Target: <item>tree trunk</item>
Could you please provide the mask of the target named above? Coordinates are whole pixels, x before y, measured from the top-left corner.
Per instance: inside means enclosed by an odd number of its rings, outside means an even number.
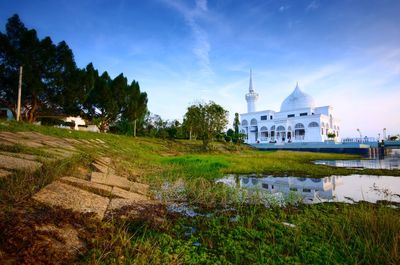
[[[203,143],[203,148],[206,152],[207,151],[209,150],[208,146],[210,141],[210,137],[209,139],[208,135],[203,135],[202,139]]]
[[[28,112],[27,118],[29,123],[33,123],[36,119],[36,114],[38,107],[38,103],[37,99],[35,95],[33,95],[32,103],[32,107],[31,108]]]
[[[100,120],[99,127],[100,132],[104,133],[109,121],[109,119],[105,118],[104,120]]]
[[[137,121],[135,118],[134,123],[134,137],[136,137],[136,121]]]

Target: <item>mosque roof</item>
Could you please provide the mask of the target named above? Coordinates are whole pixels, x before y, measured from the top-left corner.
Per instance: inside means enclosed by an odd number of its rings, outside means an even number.
[[[305,93],[299,88],[298,84],[296,84],[296,86],[293,92],[282,102],[281,106],[280,111],[289,111],[304,108],[312,108],[315,106],[314,99],[309,95]]]

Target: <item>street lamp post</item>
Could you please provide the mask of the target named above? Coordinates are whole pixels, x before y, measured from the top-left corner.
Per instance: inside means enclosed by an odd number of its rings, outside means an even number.
[[[357,128],[357,130],[360,136],[360,141],[362,141],[362,136],[361,132],[359,128]]]
[[[386,128],[383,128],[383,140],[386,140]]]

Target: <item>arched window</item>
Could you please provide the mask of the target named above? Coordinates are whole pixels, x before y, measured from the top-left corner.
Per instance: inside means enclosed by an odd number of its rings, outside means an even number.
[[[248,121],[246,120],[242,120],[242,124],[240,125],[244,126],[248,126]]]
[[[304,140],[305,135],[305,131],[304,127],[305,128],[303,124],[301,123],[297,123],[295,126],[295,140]]]
[[[267,137],[268,139],[268,128],[264,126],[263,127],[262,126],[260,130],[261,134],[261,140],[266,140]]]
[[[319,127],[319,124],[316,122],[313,122],[309,123],[308,127],[312,128],[313,127]]]
[[[271,127],[270,130],[270,134],[271,140],[274,140],[275,134],[275,125]]]
[[[283,126],[278,126],[277,128],[277,132],[281,132],[285,131],[285,127]]]
[[[276,136],[278,141],[283,141],[281,142],[285,141],[286,137],[285,127],[281,125],[277,127],[276,132]]]
[[[253,118],[250,123],[250,125],[257,125],[257,120]]]

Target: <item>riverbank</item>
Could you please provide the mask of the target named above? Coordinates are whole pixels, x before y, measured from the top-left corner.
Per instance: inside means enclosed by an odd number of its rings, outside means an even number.
[[[399,238],[400,224],[396,221],[400,216],[399,210],[390,208],[383,204],[377,205],[365,203],[353,204],[288,205],[283,208],[277,207],[267,208],[241,200],[234,191],[222,185],[215,185],[214,181],[228,173],[245,174],[255,173],[280,176],[319,177],[338,175],[360,174],[360,170],[314,165],[311,161],[331,159],[352,159],[358,157],[338,154],[302,153],[284,151],[262,152],[231,144],[213,143],[209,153],[200,152],[201,143],[194,141],[177,141],[80,132],[22,124],[1,122],[0,133],[32,132],[73,143],[74,152],[65,157],[49,152],[49,146],[24,146],[23,141],[7,144],[7,138],[0,146],[1,152],[12,153],[16,156],[36,155],[42,166],[30,173],[24,170],[9,170],[12,174],[0,179],[1,225],[0,259],[17,260],[22,257],[52,263],[58,262],[57,250],[46,250],[40,236],[33,237],[36,241],[27,238],[35,232],[31,230],[32,224],[54,225],[60,229],[71,228],[83,246],[77,254],[65,257],[64,261],[97,264],[127,263],[142,264],[234,264],[265,263],[286,264],[290,263],[353,264],[395,264],[399,262]],[[31,198],[49,184],[66,176],[73,176],[84,180],[94,171],[93,164],[98,158],[106,155],[110,159],[109,163],[117,175],[132,181],[146,183],[151,186],[147,195],[160,203],[139,207],[134,204],[123,207],[111,217],[100,221],[91,214],[77,214],[71,211],[41,204]],[[196,214],[189,217],[167,209],[170,202],[187,205],[196,210]],[[362,170],[362,174],[400,176],[399,170]],[[170,183],[170,189],[160,197],[160,193],[166,182]],[[61,246],[69,245],[59,238]],[[140,216],[132,213],[140,211]],[[60,142],[60,149],[65,149]]]

